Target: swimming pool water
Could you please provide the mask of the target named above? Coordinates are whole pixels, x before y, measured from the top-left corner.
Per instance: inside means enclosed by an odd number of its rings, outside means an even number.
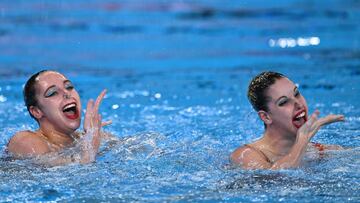
[[[95,163],[84,165],[71,165],[55,167],[40,167],[25,161],[8,161],[4,152],[0,164],[0,202],[42,201],[46,202],[57,201],[67,202],[76,201],[168,202],[172,201],[289,202],[359,202],[360,154],[360,105],[359,14],[360,4],[356,1],[196,1],[79,1],[4,1],[0,2],[0,118],[1,130],[0,149],[4,150],[9,139],[16,131],[37,128],[36,123],[29,117],[22,100],[22,86],[29,75],[45,67],[61,71],[73,81],[82,98],[83,107],[88,99],[96,97],[103,88],[108,88],[108,93],[101,107],[104,120],[111,119],[114,123],[105,129],[120,138],[120,143],[105,143]],[[311,112],[318,108],[323,115],[340,112],[346,116],[346,122],[330,125],[322,129],[312,140],[319,142],[342,145],[347,150],[330,152],[320,159],[307,157],[306,165],[294,170],[272,171],[246,171],[229,166],[228,156],[236,147],[259,137],[262,132],[262,125],[248,103],[246,93],[247,84],[252,77],[261,71],[270,69],[283,73],[299,84],[301,92],[306,98]]]

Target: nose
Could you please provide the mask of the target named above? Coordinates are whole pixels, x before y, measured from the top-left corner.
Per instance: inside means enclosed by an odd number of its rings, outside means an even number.
[[[64,99],[70,99],[71,98],[69,94],[68,93],[64,93],[63,96]]]
[[[300,101],[299,99],[295,99],[295,100],[294,104],[296,109],[299,109],[303,107],[304,106]]]

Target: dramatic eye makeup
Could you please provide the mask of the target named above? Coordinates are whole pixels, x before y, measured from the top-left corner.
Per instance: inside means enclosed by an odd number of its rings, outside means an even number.
[[[289,98],[285,96],[283,96],[279,98],[276,103],[277,103],[278,106],[282,106],[284,105],[288,102]],[[301,91],[299,91],[297,86],[295,86],[293,94],[295,97],[299,97],[301,95],[300,92]]]
[[[57,87],[56,86],[52,86],[48,88],[44,94],[44,95],[46,98],[49,97],[53,96],[57,94]]]
[[[280,98],[277,103],[278,105],[279,106],[283,106],[284,105],[288,102],[288,98],[284,96]]]
[[[300,96],[300,92],[298,88],[296,86],[294,89],[294,96],[296,97]]]
[[[72,82],[68,80],[64,82],[64,85],[67,90],[71,90],[74,89],[74,85],[71,83]]]

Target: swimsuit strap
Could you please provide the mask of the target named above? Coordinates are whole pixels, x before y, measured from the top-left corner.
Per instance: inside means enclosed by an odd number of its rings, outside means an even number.
[[[266,154],[259,149],[256,148],[248,144],[243,145],[245,146],[253,150],[254,150],[263,156],[266,160],[267,161],[270,163],[272,163],[272,162],[266,155]]]

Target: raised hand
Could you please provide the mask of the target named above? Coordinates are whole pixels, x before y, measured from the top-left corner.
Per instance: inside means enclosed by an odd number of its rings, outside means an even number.
[[[89,131],[91,129],[98,131],[100,130],[103,125],[102,125],[101,121],[101,117],[98,111],[100,104],[106,93],[106,90],[103,90],[97,98],[95,102],[91,99],[89,101],[87,105],[86,112],[84,120],[84,129],[85,133]]]
[[[100,133],[101,128],[103,125],[101,121],[101,116],[98,111],[99,109],[100,104],[106,93],[106,90],[103,90],[94,102],[93,100],[89,100],[88,104],[87,105],[85,117],[84,122],[84,128],[85,134],[81,139],[80,145],[82,145],[82,157],[81,162],[86,163],[94,161],[98,150],[100,145],[101,138]]]
[[[309,120],[302,126],[299,129],[297,133],[299,139],[306,139],[309,141],[317,132],[322,126],[332,123],[342,121],[344,121],[344,115],[337,115],[331,114],[321,118],[318,118],[318,117],[320,113],[317,109],[311,116]]]

